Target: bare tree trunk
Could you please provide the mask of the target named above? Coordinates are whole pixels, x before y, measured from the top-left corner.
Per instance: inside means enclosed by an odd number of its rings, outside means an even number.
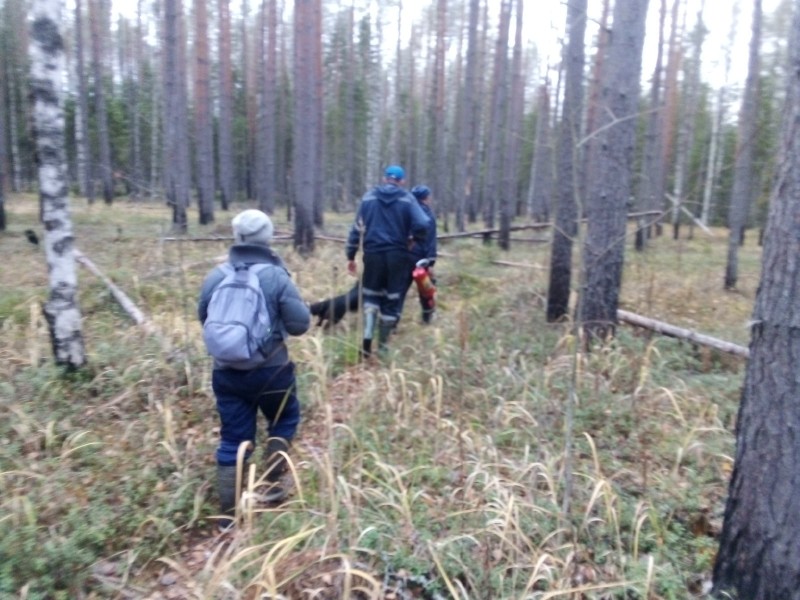
[[[313,114],[316,109],[315,96],[315,51],[318,47],[314,38],[317,33],[317,29],[314,24],[321,7],[318,0],[295,0],[294,30],[295,58],[294,80],[295,84],[294,103],[294,158],[293,163],[295,198],[295,232],[294,245],[300,252],[311,252],[314,246],[314,206],[316,162],[317,156],[314,146],[316,142],[314,118]]]
[[[88,0],[91,40],[95,104],[97,131],[97,141],[99,149],[99,174],[102,184],[103,198],[106,204],[112,204],[114,195],[113,174],[108,127],[107,105],[106,100],[104,59],[106,50],[105,35],[104,31],[107,31],[108,9],[104,0]]]
[[[219,186],[221,194],[221,208],[227,211],[234,198],[235,182],[232,128],[233,116],[233,96],[231,26],[230,19],[229,0],[218,0],[219,18],[218,52],[219,70],[218,74],[219,88],[218,146],[219,178]]]
[[[39,183],[43,217],[46,226],[44,242],[48,266],[50,295],[43,309],[49,326],[53,350],[56,363],[74,369],[82,366],[86,360],[81,324],[72,228],[67,187],[64,114],[61,95],[63,87],[62,77],[65,70],[64,44],[59,28],[62,21],[62,4],[60,0],[34,0],[31,11],[32,15],[30,54],[31,62],[31,95],[33,102],[33,114],[39,163]]]
[[[528,194],[528,214],[535,222],[544,222],[549,219],[552,202],[554,182],[554,172],[553,149],[551,141],[550,100],[547,84],[542,84],[539,89],[537,105],[536,122],[536,131],[529,189]]]
[[[650,90],[649,113],[647,117],[647,127],[644,143],[644,153],[640,178],[640,209],[645,210],[660,210],[663,204],[664,186],[664,162],[661,149],[663,148],[662,138],[664,134],[664,107],[661,93],[663,62],[664,31],[666,18],[666,0],[661,0],[660,9],[658,42],[656,60]],[[651,237],[651,227],[648,226],[645,230],[639,229],[636,235],[636,249],[642,251],[645,247],[645,239]]]
[[[706,34],[706,30],[702,17],[702,6],[698,13],[696,25],[691,34],[692,42],[692,54],[685,60],[683,104],[679,121],[678,138],[676,146],[675,172],[673,182],[673,200],[676,204],[673,208],[673,224],[674,238],[678,239],[680,216],[687,201],[686,182],[688,178],[688,169],[695,137],[697,109],[699,100],[701,82],[700,73],[702,45]]]
[[[601,114],[601,128],[597,131],[598,150],[587,188],[587,232],[584,245],[583,262],[585,276],[579,302],[579,317],[588,340],[597,339],[604,340],[614,334],[617,317],[618,301],[622,280],[627,207],[630,198],[639,94],[639,84],[648,0],[616,0],[613,17],[614,29],[610,40],[607,67],[604,74]]]
[[[496,208],[498,204],[498,197],[502,192],[501,183],[502,175],[503,153],[502,134],[505,130],[507,115],[507,101],[508,87],[507,83],[508,63],[507,55],[508,39],[511,17],[511,0],[501,0],[499,25],[494,57],[494,65],[492,75],[492,88],[488,134],[485,179],[483,189],[484,198],[483,207],[483,220],[486,228],[494,228]]]
[[[587,0],[575,0],[568,5],[567,22],[566,26],[568,41],[565,47],[562,61],[565,65],[565,86],[561,120],[558,133],[558,153],[556,166],[557,178],[557,203],[550,262],[550,268],[547,304],[547,320],[551,322],[560,320],[568,315],[571,286],[573,244],[578,230],[578,213],[580,182],[578,155],[578,144],[581,137],[581,114],[583,103],[583,73],[585,58],[584,42],[587,14]]]
[[[83,21],[82,0],[76,0],[75,11],[75,50],[77,61],[77,67],[78,97],[76,105],[76,129],[75,133],[76,141],[77,167],[80,193],[86,198],[89,204],[94,203],[94,190],[92,176],[92,164],[89,140],[89,112],[88,93],[86,79],[85,52],[83,38],[83,32],[84,28]]]
[[[744,233],[751,204],[750,196],[755,188],[753,181],[753,168],[758,125],[759,99],[759,84],[761,23],[762,17],[761,0],[754,0],[754,7],[747,79],[739,117],[737,147],[734,171],[734,177],[728,221],[729,231],[727,262],[724,283],[725,289],[736,289],[738,277],[738,250],[744,239]]]
[[[461,186],[458,191],[458,203],[456,207],[456,227],[458,231],[465,231],[468,208],[473,193],[475,180],[474,171],[477,133],[479,129],[480,115],[480,105],[478,101],[479,49],[478,26],[480,11],[480,0],[471,0],[469,11],[468,38],[466,62],[462,95],[462,104],[459,128],[458,157],[457,162],[464,167],[459,180]]]
[[[185,75],[181,46],[183,39],[181,22],[182,10],[180,0],[164,0],[164,71],[163,75],[164,93],[164,164],[170,166],[164,169],[164,181],[167,204],[173,209],[173,231],[177,233],[185,233],[188,227],[187,210],[189,203],[189,166],[187,140],[187,126],[185,96]]]
[[[793,16],[789,46],[790,64],[786,72],[789,88],[785,105],[778,173],[772,190],[760,279],[752,321],[752,339],[736,427],[737,446],[717,558],[713,573],[715,597],[768,600],[796,600],[800,598],[800,522],[797,518],[797,501],[800,491],[797,466],[800,461],[800,445],[797,434],[800,422],[797,400],[800,396],[800,380],[797,376],[797,357],[800,353],[800,317],[797,300],[800,272],[797,259],[800,236],[800,110],[800,0],[792,0]]]
[[[659,204],[654,208],[663,209],[666,198],[666,175],[673,157],[674,126],[677,119],[678,103],[678,76],[683,55],[679,40],[679,28],[678,23],[681,5],[684,0],[674,0],[672,9],[670,35],[668,45],[668,57],[665,71],[664,94],[661,129],[661,137],[662,147],[660,151],[661,168],[657,173],[659,177],[655,182],[656,200]],[[662,223],[660,219],[656,226],[656,234],[661,235]]]
[[[208,21],[206,0],[194,0],[194,17],[195,29],[194,50],[195,70],[194,105],[196,182],[198,194],[197,200],[200,225],[214,223],[215,190],[213,126],[211,113],[210,80],[210,61],[208,31]]]

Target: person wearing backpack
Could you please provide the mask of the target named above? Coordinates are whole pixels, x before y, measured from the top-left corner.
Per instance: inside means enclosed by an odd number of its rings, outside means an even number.
[[[411,268],[409,264],[409,248],[413,242],[423,242],[428,231],[429,219],[416,200],[402,185],[405,178],[405,171],[401,166],[393,165],[385,169],[383,183],[369,191],[362,198],[346,244],[346,255],[349,273],[356,275],[357,270],[355,258],[360,248],[363,253],[363,270],[361,281],[364,327],[362,346],[362,355],[366,358],[371,355],[373,337],[377,325],[379,354],[385,352],[388,339],[400,316],[401,300],[408,287],[407,274]]]
[[[233,217],[232,225],[235,241],[229,250],[228,261],[209,272],[200,288],[198,314],[207,348],[213,359],[212,386],[221,423],[219,444],[216,452],[218,493],[221,513],[228,517],[219,524],[222,530],[232,525],[237,501],[237,453],[242,442],[255,442],[258,411],[262,413],[268,422],[264,466],[267,489],[260,499],[270,504],[279,503],[287,497],[287,491],[281,484],[281,476],[287,468],[286,456],[300,420],[300,407],[296,392],[295,366],[289,357],[285,337],[302,335],[310,327],[310,313],[281,259],[269,246],[274,229],[271,219],[260,210],[248,209]]]

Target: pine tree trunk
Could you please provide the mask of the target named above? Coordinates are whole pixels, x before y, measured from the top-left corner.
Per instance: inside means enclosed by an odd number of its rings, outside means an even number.
[[[583,101],[583,72],[585,59],[584,40],[587,16],[587,0],[577,0],[569,3],[566,26],[568,42],[564,52],[565,71],[565,87],[561,121],[558,134],[558,153],[556,166],[557,178],[557,204],[551,251],[550,272],[547,302],[547,320],[551,322],[560,320],[568,315],[571,288],[573,243],[578,231],[578,215],[580,180],[577,146],[581,136],[581,117]]]
[[[85,54],[83,35],[84,26],[83,21],[82,0],[76,0],[75,13],[75,50],[77,61],[77,67],[78,97],[76,105],[76,129],[75,134],[76,140],[77,168],[80,193],[86,198],[89,204],[94,203],[94,189],[92,183],[92,164],[89,140],[89,107],[86,77]]]
[[[550,98],[547,83],[539,87],[536,116],[536,127],[533,158],[531,165],[531,174],[527,200],[528,208],[528,216],[536,222],[544,222],[549,219],[552,200],[554,180],[554,173],[553,150],[551,140],[550,105]]]
[[[90,25],[93,73],[94,77],[95,115],[97,126],[97,141],[99,149],[99,167],[97,171],[102,183],[103,198],[106,204],[112,204],[114,195],[113,174],[108,126],[107,105],[106,99],[104,59],[105,53],[105,35],[107,20],[107,7],[102,0],[88,0]]]
[[[713,573],[715,597],[767,600],[796,600],[800,598],[800,524],[797,515],[800,480],[797,476],[797,466],[800,461],[800,411],[798,407],[800,380],[797,376],[797,358],[800,354],[800,315],[796,293],[800,285],[800,265],[796,259],[800,250],[800,95],[800,0],[793,0],[793,16],[787,75],[789,86],[784,116],[778,173],[773,186],[759,286],[753,316],[752,339],[737,423],[737,446],[717,558]]]
[[[214,223],[214,204],[216,187],[214,175],[214,156],[213,125],[211,113],[210,80],[210,62],[206,0],[195,0],[194,5],[195,30],[194,51],[195,70],[194,105],[196,182],[198,193],[197,201],[200,224]]]
[[[638,110],[639,84],[648,0],[616,0],[613,17],[614,28],[609,45],[608,56],[602,88],[600,128],[597,134],[597,152],[588,181],[586,210],[587,231],[583,252],[584,282],[579,301],[579,317],[588,340],[597,339],[604,340],[614,334],[622,277],[628,203],[630,199],[636,128],[635,116]]]
[[[739,118],[737,147],[734,171],[734,179],[728,220],[729,232],[727,260],[724,282],[725,289],[736,289],[738,277],[738,250],[743,241],[743,237],[751,204],[750,196],[755,188],[753,181],[753,169],[758,123],[759,101],[758,86],[759,82],[761,25],[761,0],[754,0],[754,6],[748,72]]]
[[[62,77],[65,70],[64,44],[59,28],[61,23],[62,5],[60,0],[34,0],[32,7],[32,18],[30,47],[31,69],[31,93],[38,157],[39,183],[43,220],[46,224],[44,243],[48,266],[50,295],[43,309],[49,326],[55,362],[73,369],[82,366],[86,360],[81,324],[73,237],[68,198],[64,114],[61,95],[63,87]]]
[[[219,184],[221,195],[221,208],[227,211],[234,198],[235,183],[232,128],[233,95],[232,64],[231,59],[232,51],[229,0],[219,0],[218,4],[219,14],[219,50],[218,54],[219,66],[219,115],[218,138]]]

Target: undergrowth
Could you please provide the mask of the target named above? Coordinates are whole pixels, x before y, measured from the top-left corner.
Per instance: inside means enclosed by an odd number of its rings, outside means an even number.
[[[149,316],[158,334],[148,335],[129,320],[104,285],[85,270],[78,272],[89,367],[68,377],[53,366],[40,306],[48,291],[44,255],[20,234],[33,225],[35,199],[15,196],[8,203],[10,231],[0,236],[0,253],[17,258],[0,266],[0,353],[0,597],[51,598],[615,598],[682,599],[701,596],[710,578],[733,451],[732,435],[744,362],[683,342],[622,326],[612,342],[586,356],[573,338],[571,324],[546,324],[543,306],[548,246],[519,243],[508,254],[471,239],[440,242],[438,311],[433,326],[421,326],[413,294],[383,364],[358,365],[359,323],[353,314],[331,330],[318,327],[289,343],[298,371],[304,419],[291,454],[295,486],[292,499],[278,510],[248,507],[235,534],[220,537],[214,526],[213,456],[219,428],[194,304],[202,276],[227,251],[225,242],[165,242],[170,215],[160,205],[117,202],[113,208],[74,206],[76,245]],[[627,252],[622,308],[746,345],[746,324],[758,276],[758,248],[743,247],[740,264],[747,287],[734,294],[721,291],[726,239],[718,235],[688,240],[655,239],[646,253]],[[320,240],[312,257],[302,259],[286,245],[275,245],[309,302],[350,288],[341,244]],[[565,461],[566,408],[574,385],[575,402],[571,461]],[[330,215],[328,232],[342,236],[350,217]],[[217,214],[222,225],[193,228],[196,235],[226,231],[230,215]],[[571,487],[565,487],[566,464],[571,465]]]

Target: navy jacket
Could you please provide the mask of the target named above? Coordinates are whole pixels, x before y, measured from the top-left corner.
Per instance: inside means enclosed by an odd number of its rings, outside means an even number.
[[[437,225],[435,217],[431,208],[423,203],[418,201],[420,207],[429,219],[429,223],[426,238],[422,241],[416,241],[411,249],[411,255],[414,263],[424,258],[428,259],[431,266],[434,264],[437,256]]]
[[[404,189],[394,184],[387,183],[370,190],[361,200],[354,223],[350,230],[346,247],[347,260],[353,260],[358,252],[360,239],[363,234],[363,249],[365,254],[381,253],[394,250],[407,251],[410,237],[419,242],[425,241],[430,220],[420,206],[416,198]]]

